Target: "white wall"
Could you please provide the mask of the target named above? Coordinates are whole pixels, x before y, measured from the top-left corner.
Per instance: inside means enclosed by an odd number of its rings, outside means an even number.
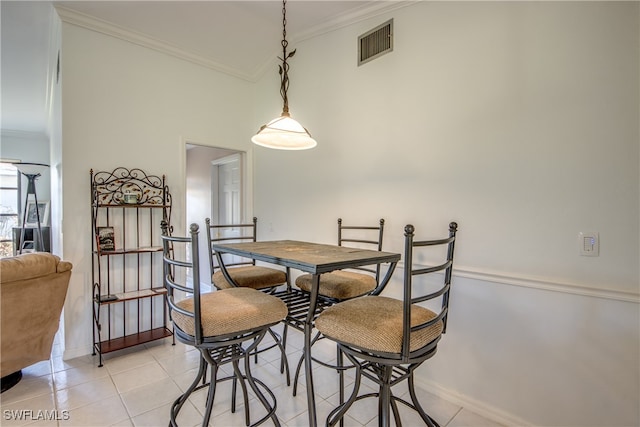
[[[254,214],[272,227],[260,229],[260,239],[291,238],[335,242],[335,219],[340,216],[353,222],[386,219],[386,250],[402,251],[402,226],[412,222],[422,238],[442,234],[450,220],[458,220],[460,227],[449,330],[435,358],[419,370],[417,381],[437,392],[511,425],[640,425],[638,273],[639,245],[639,24],[637,3],[423,2],[290,46],[299,50],[291,62],[290,113],[312,131],[320,146],[308,152],[279,152],[256,147],[253,151]],[[65,312],[67,357],[88,353],[91,341],[89,171],[133,166],[167,175],[174,197],[173,224],[184,224],[184,145],[180,137],[246,151],[250,134],[280,111],[276,67],[254,86],[107,36],[63,24],[63,72],[64,256],[75,264]],[[395,51],[362,67],[356,67],[356,37],[391,17],[395,18]],[[600,258],[578,256],[578,231],[600,231]],[[389,291],[396,294],[403,270],[399,269]],[[254,108],[251,123],[242,115],[249,104]]]
[[[50,81],[48,86],[50,105],[47,128],[50,136],[49,145],[51,173],[51,198],[52,202],[51,211],[52,253],[63,254],[63,236],[62,232],[63,204],[63,159],[62,152],[63,148],[61,132],[62,120],[61,102],[62,92],[59,76],[52,72],[48,77]],[[57,70],[61,45],[61,20],[51,5],[50,32],[49,63],[49,70]]]
[[[62,28],[62,147],[64,216],[63,220],[64,258],[72,262],[74,267],[65,308],[66,332],[65,358],[91,353],[91,240],[89,171],[113,170],[117,167],[140,168],[153,175],[165,175],[173,198],[172,224],[176,235],[185,235],[185,140],[206,141],[219,146],[237,145],[239,150],[247,150],[252,127],[243,118],[245,105],[249,105],[250,84],[127,42],[64,23]]]
[[[44,59],[48,71],[47,76],[48,81],[43,82],[43,90],[47,90],[47,99],[49,110],[49,115],[45,133],[11,129],[2,129],[0,148],[0,157],[45,164],[50,166],[49,172],[42,175],[36,182],[37,199],[50,201],[51,250],[55,254],[61,254],[62,250],[60,242],[61,230],[60,231],[62,202],[61,197],[62,186],[60,186],[62,170],[59,158],[61,149],[59,135],[60,119],[60,87],[55,74],[57,63],[57,55],[60,49],[60,20],[51,4],[43,4],[39,6],[46,8],[49,13],[49,57]],[[26,194],[27,179],[22,176],[23,201],[20,208],[24,208],[24,198]]]
[[[298,50],[291,64],[290,104],[292,115],[310,130],[320,145],[311,151],[290,153],[255,149],[255,213],[275,231],[262,228],[260,239],[295,238],[334,242],[336,217],[375,223],[380,216],[386,218],[386,250],[402,251],[402,229],[411,222],[423,238],[444,234],[449,220],[460,224],[450,328],[436,357],[418,372],[418,380],[435,391],[509,424],[562,425],[636,425],[640,424],[639,289],[639,15],[637,2],[423,2],[289,46]],[[394,17],[394,51],[362,67],[356,67],[357,36]],[[276,73],[264,77],[255,91],[264,104],[256,106],[256,114],[273,115],[273,99],[261,98],[271,90],[277,96]],[[601,240],[599,257],[578,256],[578,232],[599,231]],[[396,293],[403,270],[398,269],[390,293]]]

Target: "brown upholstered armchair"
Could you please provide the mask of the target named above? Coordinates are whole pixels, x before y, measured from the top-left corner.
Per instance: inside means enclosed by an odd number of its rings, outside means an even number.
[[[43,252],[26,254],[0,259],[1,342],[0,363],[0,373],[3,391],[21,379],[21,369],[37,362],[50,359],[54,337],[59,327],[59,322],[71,274],[72,264],[62,260],[57,256]],[[14,381],[11,385],[10,377]]]

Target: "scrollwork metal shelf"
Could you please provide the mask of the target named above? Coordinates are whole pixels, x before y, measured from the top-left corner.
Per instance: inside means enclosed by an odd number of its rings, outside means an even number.
[[[111,171],[90,172],[91,195],[92,257],[93,355],[99,355],[99,366],[103,366],[103,354],[155,340],[172,336],[164,301],[166,293],[162,285],[162,255],[160,222],[164,220],[170,223],[171,211],[171,195],[164,176],[150,175],[140,169],[119,167]]]

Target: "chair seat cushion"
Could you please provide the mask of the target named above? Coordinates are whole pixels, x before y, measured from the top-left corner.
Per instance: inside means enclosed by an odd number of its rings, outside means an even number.
[[[323,335],[342,343],[373,352],[396,353],[401,353],[403,326],[403,301],[381,296],[367,296],[339,303],[327,309],[316,319],[315,326]],[[410,339],[410,351],[415,351],[427,345],[440,336],[443,330],[442,322],[438,322],[433,325],[413,332]],[[411,314],[411,325],[414,326],[429,321],[437,316],[433,311],[413,304]]]
[[[267,267],[259,266],[243,266],[239,267],[229,268],[228,271],[233,280],[237,283],[239,287],[244,287],[256,289],[263,289],[279,285],[286,282],[286,275],[283,271]],[[225,278],[221,270],[217,270],[212,277],[212,283],[219,289],[224,289],[235,288]]]
[[[377,285],[375,277],[366,274],[340,270],[320,275],[319,294],[332,298],[340,300],[344,300],[353,298],[364,295],[374,290]],[[311,292],[312,284],[312,274],[304,274],[296,279],[295,285],[304,291]]]
[[[201,295],[201,313],[203,333],[205,337],[217,336],[237,333],[277,323],[285,318],[288,311],[286,305],[278,298],[250,288],[232,288],[212,292]],[[194,318],[172,310],[172,319],[176,326],[189,335],[195,335]],[[180,308],[193,312],[194,308],[194,301],[192,297],[176,303]]]

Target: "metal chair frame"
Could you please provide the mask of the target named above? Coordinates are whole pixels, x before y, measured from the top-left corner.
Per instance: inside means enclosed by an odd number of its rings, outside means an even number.
[[[202,426],[209,425],[217,384],[224,381],[233,380],[231,411],[236,410],[236,384],[240,383],[244,404],[246,425],[250,425],[249,405],[246,381],[258,399],[267,410],[267,414],[250,426],[258,426],[270,418],[276,426],[281,426],[275,413],[277,404],[275,394],[260,380],[253,378],[250,368],[250,354],[255,351],[265,335],[275,323],[236,333],[216,336],[204,336],[201,319],[200,282],[198,248],[198,238],[199,228],[197,224],[192,224],[190,228],[190,237],[171,237],[168,224],[162,220],[162,230],[164,285],[167,289],[166,301],[170,315],[174,311],[194,319],[195,331],[194,336],[182,330],[174,324],[174,335],[181,343],[194,346],[201,354],[199,369],[195,379],[185,392],[172,404],[169,425],[173,427],[177,426],[177,417],[183,405],[193,392],[208,387],[206,406]],[[178,306],[175,297],[174,291],[179,291],[193,295],[194,311],[190,312]],[[191,262],[175,259],[174,248],[175,243],[191,245]],[[191,269],[192,273],[193,287],[175,282],[177,268]],[[234,375],[222,378],[217,378],[219,366],[232,363]],[[209,381],[205,380],[208,366],[212,367]],[[244,374],[240,371],[239,362],[244,359]],[[264,396],[263,391],[269,395],[271,402]],[[250,342],[249,346],[243,347],[246,342]]]
[[[234,243],[248,241],[253,242],[257,242],[257,217],[254,216],[251,223],[227,224],[212,224],[210,218],[205,218],[208,245],[210,269],[211,278],[217,268],[220,269],[219,265],[218,256],[213,250],[212,245],[221,242]],[[275,343],[254,351],[255,364],[258,362],[258,354],[271,350],[281,343],[283,349],[286,341],[269,328],[269,332]],[[256,265],[255,259],[244,258],[239,261],[225,263],[225,267],[252,266]],[[290,373],[285,351],[283,350],[281,360],[280,372],[285,373],[286,377],[287,385],[290,385]],[[222,237],[218,237],[213,234],[222,230],[236,228],[240,230],[240,236]],[[286,272],[286,282],[272,287],[265,288],[260,290],[267,293],[274,294],[276,288],[285,283],[289,286],[290,275],[288,269]],[[211,284],[215,287],[212,279]],[[249,233],[244,232],[249,229]]]
[[[385,219],[379,219],[379,226],[347,226],[342,224],[342,217],[337,220],[338,224],[338,245],[343,247],[343,243],[355,243],[376,246],[378,251],[382,250],[384,227]],[[360,239],[343,236],[343,230],[378,230],[378,240]],[[368,267],[356,267],[355,270],[360,270],[366,272],[375,274],[376,283],[380,284],[380,274],[381,268],[380,264],[377,264],[375,269]]]
[[[351,395],[347,401],[343,402],[342,383],[340,405],[327,416],[327,425],[332,426],[340,422],[354,402],[369,397],[379,397],[379,426],[390,426],[390,417],[393,412],[395,424],[401,426],[397,403],[401,403],[415,410],[429,427],[439,427],[438,423],[425,412],[417,398],[414,382],[414,370],[435,354],[441,335],[421,348],[411,351],[411,333],[432,326],[438,322],[442,322],[443,326],[442,334],[446,333],[450,291],[457,226],[456,222],[450,222],[449,227],[449,237],[445,239],[414,241],[414,225],[406,225],[405,230],[405,246],[403,296],[403,339],[400,353],[391,353],[375,352],[337,341],[339,353],[346,355],[356,369],[355,383]],[[446,261],[439,265],[423,268],[413,268],[414,249],[423,247],[447,245]],[[441,297],[441,309],[437,316],[426,322],[411,327],[411,313],[413,305],[437,299]],[[414,295],[413,277],[436,273],[444,271],[442,285],[437,291],[422,295]],[[358,396],[362,375],[379,384],[379,391]],[[411,403],[392,394],[391,387],[407,379]],[[342,364],[342,357],[339,357],[338,364]]]
[[[213,251],[212,246],[215,243],[228,242],[226,243],[253,242],[257,242],[257,217],[254,216],[251,223],[227,224],[212,224],[210,218],[205,219],[208,243],[210,270],[212,277],[216,269],[220,269],[215,252]],[[244,258],[239,261],[233,262],[225,262],[225,267],[252,266],[256,265],[256,259]],[[222,237],[213,236],[213,232],[235,228],[240,229],[240,235],[236,236]],[[284,284],[288,284],[289,278],[289,273],[287,270],[285,273],[287,277],[286,281],[270,288],[261,289],[270,293],[277,287]],[[245,232],[249,230],[250,235]],[[215,285],[212,281],[214,287]]]
[[[339,217],[337,221],[338,227],[338,246],[343,246],[343,243],[354,243],[375,246],[378,251],[382,250],[385,220],[381,218],[378,226],[369,226],[343,225],[343,219]],[[352,270],[357,270],[374,275],[377,286],[368,295],[379,295],[384,289],[380,284],[380,280],[381,264],[376,264],[375,269],[367,266],[353,268]],[[294,377],[293,396],[296,396],[298,381],[302,366],[304,362],[304,355],[299,358]],[[339,302],[343,300],[333,298],[319,294],[318,298],[322,303],[323,309]],[[352,366],[340,366],[331,364],[316,358],[312,357],[313,361],[323,366],[341,371],[352,368]],[[356,235],[358,231],[370,232],[377,231],[378,235],[377,240],[362,238],[350,237]],[[311,346],[324,337],[318,331],[311,342]],[[284,334],[286,343],[286,324]],[[341,390],[343,380],[341,375]]]

